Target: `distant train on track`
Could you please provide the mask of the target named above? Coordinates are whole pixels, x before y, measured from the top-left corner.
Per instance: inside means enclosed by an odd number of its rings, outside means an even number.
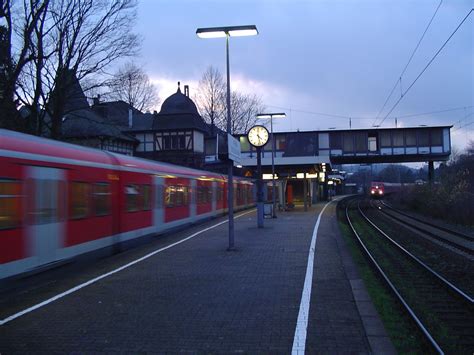
[[[370,196],[373,198],[382,198],[386,195],[392,193],[397,192],[401,190],[402,184],[398,183],[376,182],[372,182],[371,185],[369,192],[370,190]]]
[[[227,198],[228,184],[225,176],[217,174],[73,145],[0,129],[0,279],[27,272],[73,258],[78,255],[119,244],[147,235],[156,234],[177,227],[222,214],[227,211]],[[243,209],[254,205],[254,186],[252,181],[240,178],[234,178],[235,210]]]

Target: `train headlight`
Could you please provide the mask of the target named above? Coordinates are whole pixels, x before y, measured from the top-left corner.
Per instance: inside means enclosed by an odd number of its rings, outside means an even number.
[[[375,191],[373,190],[371,190],[371,194],[375,194]]]
[[[382,195],[384,193],[382,192],[384,191],[380,190],[378,191],[379,195]]]

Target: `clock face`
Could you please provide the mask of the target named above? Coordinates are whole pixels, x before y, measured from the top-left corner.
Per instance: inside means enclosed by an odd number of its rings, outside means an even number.
[[[267,129],[263,126],[253,126],[249,131],[247,136],[249,141],[252,145],[256,147],[260,147],[264,145],[268,142],[269,137],[269,133]]]

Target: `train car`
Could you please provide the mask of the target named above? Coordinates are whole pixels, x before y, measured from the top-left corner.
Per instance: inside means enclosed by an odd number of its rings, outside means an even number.
[[[0,129],[0,279],[32,271],[70,259],[80,255],[149,235],[161,233],[174,228],[216,216],[227,212],[227,177],[217,174],[83,147]],[[252,181],[238,177],[234,179],[235,210],[247,208],[254,205]]]
[[[369,192],[370,190],[370,196],[373,198],[382,198],[388,194],[396,192],[400,190],[402,184],[398,183],[376,182],[372,182],[371,185]]]

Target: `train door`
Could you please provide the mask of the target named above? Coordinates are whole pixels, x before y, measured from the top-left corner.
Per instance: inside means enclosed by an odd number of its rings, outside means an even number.
[[[66,205],[65,200],[66,196],[65,192],[66,186],[65,174],[64,170],[54,168],[42,167],[28,167],[26,172],[28,201],[28,222],[27,233],[32,254],[37,257],[37,265],[43,265],[55,261],[57,257],[57,252],[64,244],[65,217]]]
[[[154,176],[154,184],[155,196],[154,200],[153,219],[153,223],[154,227],[157,232],[162,230],[164,223],[164,180],[162,177],[158,177]]]

